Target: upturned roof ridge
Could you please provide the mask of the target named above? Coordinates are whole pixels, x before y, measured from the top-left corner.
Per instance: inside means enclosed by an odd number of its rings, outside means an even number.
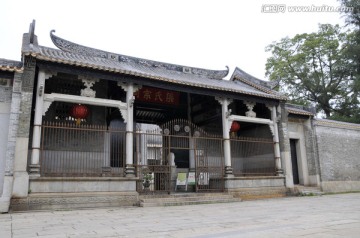
[[[237,80],[242,81],[242,82],[254,87],[264,92],[272,94],[276,94],[280,95],[280,93],[272,89],[277,86],[279,82],[278,81],[274,81],[270,82],[268,81],[262,80],[251,75],[246,72],[238,67],[236,67],[230,79],[231,81]]]
[[[55,46],[63,51],[72,53],[81,54],[86,56],[97,57],[116,61],[123,62],[130,62],[149,67],[162,68],[183,73],[206,77],[213,79],[217,79],[221,80],[227,76],[229,72],[229,67],[226,66],[227,70],[212,70],[206,69],[167,63],[145,59],[114,53],[93,48],[81,45],[64,39],[57,36],[53,34],[56,30],[51,30],[50,35],[51,39]]]

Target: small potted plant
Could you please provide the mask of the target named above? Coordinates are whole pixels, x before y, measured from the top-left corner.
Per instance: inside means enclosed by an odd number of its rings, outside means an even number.
[[[144,170],[143,173],[143,185],[145,190],[149,190],[150,185],[151,183],[152,178],[153,180],[152,172],[151,172],[148,170]]]

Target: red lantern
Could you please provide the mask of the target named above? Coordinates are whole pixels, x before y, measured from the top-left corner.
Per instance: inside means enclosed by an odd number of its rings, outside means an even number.
[[[230,130],[230,132],[237,132],[240,128],[240,124],[238,122],[234,121],[233,120]]]
[[[85,119],[89,114],[89,110],[87,106],[79,104],[72,106],[70,113],[71,116],[76,119],[76,124],[79,125],[80,125],[81,119]]]

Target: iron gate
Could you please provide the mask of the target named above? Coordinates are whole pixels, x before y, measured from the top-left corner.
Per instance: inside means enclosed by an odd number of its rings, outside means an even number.
[[[195,138],[195,143],[194,143],[196,147],[194,151],[195,155],[196,186],[196,191],[207,191],[222,192],[224,189],[224,171],[223,148],[223,140],[220,138],[203,137]]]
[[[223,191],[224,187],[224,168],[222,140],[221,136],[217,136],[209,135],[200,128],[191,123],[186,120],[179,119],[168,122],[161,126],[148,125],[145,127],[140,125],[135,134],[136,149],[135,150],[137,173],[140,179],[137,186],[138,191],[150,193],[169,192],[175,191],[178,172],[182,172],[186,171],[187,176],[194,174],[196,178],[192,181],[188,181],[188,191],[194,190],[198,192],[205,191]]]

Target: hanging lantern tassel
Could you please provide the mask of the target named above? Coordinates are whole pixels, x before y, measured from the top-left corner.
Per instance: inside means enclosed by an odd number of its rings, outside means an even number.
[[[86,119],[89,114],[89,110],[87,106],[80,104],[76,104],[71,108],[70,115],[74,118],[76,119],[76,124],[78,127],[81,123],[81,120],[84,119]]]

